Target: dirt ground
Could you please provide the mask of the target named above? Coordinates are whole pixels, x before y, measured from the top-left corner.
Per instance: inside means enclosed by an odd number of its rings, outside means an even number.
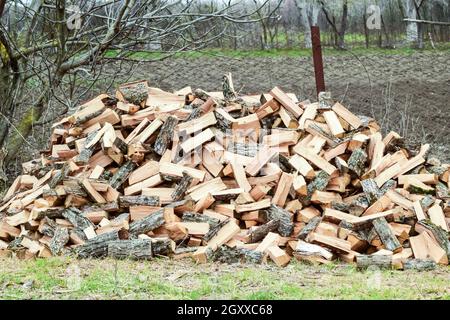
[[[334,98],[341,101],[355,113],[373,117],[381,124],[384,131],[395,130],[413,142],[426,142],[434,144],[433,153],[445,161],[450,161],[450,136],[446,134],[450,117],[450,52],[441,52],[433,53],[428,51],[409,54],[385,55],[377,54],[357,55],[349,54],[324,57],[326,89],[331,91]],[[232,72],[236,89],[245,94],[266,92],[277,85],[285,90],[296,93],[299,99],[304,100],[315,96],[314,72],[311,58],[305,57],[251,58],[209,57],[167,60],[142,66],[134,77],[148,79],[152,85],[168,90],[178,89],[189,85],[195,88],[199,87],[208,90],[220,90],[222,74]]]

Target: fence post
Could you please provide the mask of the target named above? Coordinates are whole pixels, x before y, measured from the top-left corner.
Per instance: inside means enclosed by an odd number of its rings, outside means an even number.
[[[323,67],[322,52],[321,47],[320,32],[320,28],[317,26],[311,26],[311,35],[313,54],[313,58],[315,75],[317,95],[321,92],[325,90],[325,84]]]

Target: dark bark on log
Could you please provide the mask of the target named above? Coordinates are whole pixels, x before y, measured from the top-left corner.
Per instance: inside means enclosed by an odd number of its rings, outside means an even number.
[[[137,105],[141,105],[142,102],[145,102],[148,97],[148,89],[146,85],[142,83],[139,83],[135,85],[130,87],[125,87],[119,88],[119,90],[122,94],[125,100],[133,104]]]
[[[111,241],[115,241],[119,240],[119,232],[115,231],[103,234],[102,234],[90,240],[76,248],[75,251],[78,258],[99,258],[106,257],[108,253],[108,245]]]
[[[117,147],[122,154],[127,154],[128,152],[128,145],[125,141],[118,137],[117,136],[113,143],[115,147]]]
[[[88,241],[86,234],[84,233],[82,229],[78,228],[74,228],[69,231],[70,236],[72,233],[74,234],[79,238],[84,241]]]
[[[418,229],[422,228],[426,230],[432,234],[441,248],[445,250],[446,253],[449,260],[450,260],[450,247],[449,232],[446,231],[439,226],[436,225],[429,220],[421,220],[416,223],[416,224],[415,228],[418,233],[419,231]]]
[[[119,259],[145,260],[149,260],[153,258],[152,249],[152,241],[149,239],[136,239],[132,240],[126,240],[110,241],[108,244],[108,256]]]
[[[310,203],[312,194],[313,194],[315,190],[321,191],[325,190],[326,186],[327,186],[330,179],[330,175],[328,175],[325,171],[321,170],[316,176],[312,182],[308,184],[307,189],[307,196],[299,197],[299,199],[302,203],[304,206],[308,206]]]
[[[379,268],[388,269],[392,268],[392,256],[384,255],[357,255],[356,258],[357,269],[362,270],[367,269],[373,266],[374,267]]]
[[[289,163],[289,159],[283,155],[281,154],[279,154],[279,160],[280,168],[285,172],[290,173],[295,171],[295,168]]]
[[[351,155],[347,162],[348,164],[349,169],[353,172],[359,177],[364,173],[365,167],[365,163],[367,159],[367,155],[365,151],[359,148],[359,149],[354,150]]]
[[[237,263],[261,263],[264,255],[262,252],[259,252],[242,248],[233,248],[223,245],[216,250],[212,256],[212,260],[215,261],[232,264]]]
[[[182,216],[182,221],[185,222],[205,222],[209,224],[212,228],[218,225],[220,222],[218,219],[201,214],[194,212],[184,212]]]
[[[401,245],[389,226],[389,225],[385,218],[381,217],[374,220],[372,222],[373,225],[375,230],[379,236],[386,249],[394,252],[398,251],[401,247]]]
[[[308,223],[300,232],[297,238],[301,240],[305,240],[309,234],[315,230],[318,225],[322,220],[323,219],[319,216],[315,216],[317,217],[312,218]]]
[[[375,181],[376,180],[371,179],[367,179],[365,180],[361,180],[360,182],[363,190],[370,205],[371,204],[372,204],[377,200],[383,195],[381,191]]]
[[[143,205],[150,206],[159,206],[160,202],[160,201],[158,196],[151,196],[140,195],[136,196],[119,196],[119,206],[122,208],[127,208],[131,206],[139,206]]]
[[[164,216],[164,211],[165,210],[161,209],[142,219],[134,222],[130,224],[129,229],[129,233],[132,235],[136,236],[140,234],[144,234],[153,230],[161,226],[165,223]]]
[[[207,242],[213,238],[222,227],[226,225],[229,221],[229,219],[227,219],[219,223],[215,226],[210,228],[208,232],[203,236],[203,240]]]
[[[136,164],[135,163],[131,161],[127,161],[124,165],[120,167],[120,168],[113,176],[110,180],[110,184],[112,188],[117,189],[125,182],[131,172],[136,168]]]
[[[230,101],[235,100],[237,97],[237,95],[235,91],[232,79],[231,73],[230,73],[223,75],[222,87],[223,95],[225,99],[225,100]]]
[[[93,153],[93,150],[90,148],[83,148],[77,157],[75,162],[78,164],[87,164]]]
[[[191,176],[185,172],[183,172],[183,176],[180,181],[176,186],[174,191],[171,196],[173,201],[178,201],[182,200],[186,192],[193,180],[193,177]]]
[[[69,240],[69,233],[67,228],[58,226],[55,230],[54,232],[54,236],[52,238],[50,242],[49,248],[52,254],[54,255],[58,255],[62,253],[65,245],[66,245]]]
[[[152,239],[152,252],[153,256],[166,256],[172,253],[173,253],[173,241],[170,239]]]
[[[278,232],[281,236],[286,237],[290,236],[293,231],[294,227],[294,225],[292,221],[291,220],[291,215],[288,211],[273,204],[271,206],[266,212],[268,220],[279,220],[280,222],[278,229]]]
[[[223,117],[220,113],[214,111],[217,122],[216,126],[223,132],[227,132],[227,130],[231,130],[231,125],[232,125],[231,121],[228,120]]]
[[[412,259],[410,259],[403,263],[403,269],[406,270],[427,271],[436,269],[437,265],[435,261],[430,260]]]
[[[93,223],[89,220],[83,216],[81,211],[75,208],[67,208],[63,213],[63,217],[65,218],[76,227],[81,229],[83,230],[89,227],[95,227]]]
[[[235,142],[229,144],[227,149],[229,152],[245,156],[252,157],[256,156],[257,153],[259,149],[259,145],[255,143],[251,143],[247,144],[245,143]]]
[[[280,221],[278,220],[270,220],[270,221],[254,229],[250,234],[250,243],[254,243],[259,241],[263,239],[269,232],[273,232],[278,229],[280,225]]]
[[[199,118],[202,114],[202,110],[201,107],[196,107],[198,108],[194,108],[186,120],[186,122],[189,121]]]
[[[52,207],[48,208],[44,211],[39,211],[35,219],[36,220],[40,220],[44,218],[45,217],[47,217],[51,219],[62,218],[63,216],[62,214],[64,210],[64,207]]]
[[[53,177],[49,183],[49,187],[53,189],[54,188],[64,180],[67,176],[69,172],[69,167],[67,163],[65,163],[59,172],[56,173]]]
[[[178,122],[177,118],[173,116],[169,116],[162,126],[154,144],[154,151],[158,154],[162,156],[167,149],[172,140],[174,129]]]

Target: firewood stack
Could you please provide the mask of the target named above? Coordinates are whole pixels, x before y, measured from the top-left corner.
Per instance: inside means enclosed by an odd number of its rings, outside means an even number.
[[[426,269],[441,264],[447,265],[450,255],[449,229],[450,215],[450,166],[428,156],[429,145],[407,147],[404,139],[392,131],[383,138],[374,119],[355,115],[325,92],[320,94],[318,102],[302,101],[276,87],[268,93],[256,96],[240,96],[234,91],[231,74],[224,76],[223,92],[208,92],[188,88],[172,93],[149,87],[146,80],[119,86],[114,97],[103,94],[82,105],[75,113],[54,124],[49,149],[42,152],[41,157],[23,164],[23,174],[17,177],[3,198],[0,209],[0,255],[24,258],[58,255],[74,255],[80,258],[105,257],[144,259],[165,255],[175,258],[191,257],[196,261],[245,262],[260,263],[271,260],[279,266],[285,266],[293,258],[314,263],[328,263],[337,259],[365,268],[369,266]]]

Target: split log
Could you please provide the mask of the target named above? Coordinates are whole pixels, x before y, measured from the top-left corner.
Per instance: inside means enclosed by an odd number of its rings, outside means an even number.
[[[293,231],[294,227],[292,220],[291,214],[286,210],[277,206],[278,205],[271,204],[270,208],[266,210],[266,213],[268,220],[278,220],[280,224],[279,223],[278,231],[281,236],[287,237],[291,235]]]
[[[162,126],[154,144],[154,151],[158,154],[162,156],[168,148],[172,140],[173,135],[174,133],[174,129],[178,122],[177,118],[173,116],[169,116],[166,120]]]
[[[372,221],[372,223],[375,229],[386,249],[391,251],[395,253],[396,252],[400,251],[402,247],[400,243],[394,234],[392,230],[384,217],[380,217]]]
[[[357,149],[352,152],[352,153],[350,157],[347,162],[348,166],[349,169],[353,172],[359,177],[361,177],[364,172],[365,168],[365,163],[367,159],[367,155],[365,151],[362,149]]]
[[[187,172],[183,172],[183,176],[180,181],[176,186],[174,191],[171,196],[173,201],[178,201],[182,200],[187,190],[191,184],[193,180],[193,177],[188,174]]]
[[[322,220],[322,217],[318,216],[316,216],[312,218],[305,227],[303,227],[297,237],[298,239],[303,240],[307,239],[308,235],[316,229],[316,228]]]
[[[269,232],[273,232],[277,230],[279,228],[280,224],[280,220],[270,220],[270,221],[262,225],[257,227],[251,231],[250,230],[249,239],[249,243],[255,243],[263,239]]]
[[[82,230],[84,230],[90,227],[94,228],[95,227],[93,223],[88,219],[83,216],[81,211],[75,208],[68,208],[62,213],[63,217],[67,219],[74,226]]]
[[[129,233],[136,236],[140,234],[143,234],[151,231],[161,226],[165,223],[164,214],[164,210],[162,209],[140,220],[132,222],[129,227]]]
[[[114,174],[110,180],[110,184],[112,188],[117,189],[128,179],[128,177],[131,173],[136,167],[135,163],[131,161],[127,161],[123,166],[122,165],[118,171]]]

